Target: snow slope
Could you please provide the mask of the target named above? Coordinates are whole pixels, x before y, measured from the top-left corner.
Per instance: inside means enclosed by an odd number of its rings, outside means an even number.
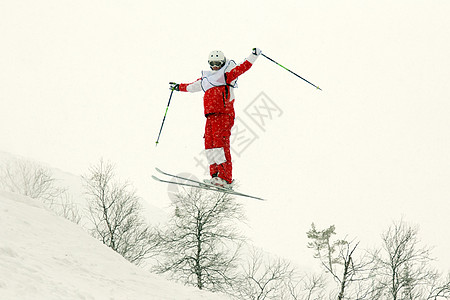
[[[98,299],[118,300],[135,299],[149,300],[154,299],[162,300],[167,299],[193,299],[224,300],[229,298],[223,295],[213,294],[200,291],[196,289],[171,282],[131,264],[109,248],[90,236],[81,227],[51,213],[38,201],[16,194],[0,191],[0,300],[24,300],[31,299],[35,300]]]
[[[81,175],[76,175],[62,170],[41,161],[37,161],[28,157],[24,157],[6,152],[0,150],[0,165],[17,162],[36,164],[36,166],[41,167],[49,171],[51,175],[51,177],[55,179],[55,186],[67,190],[69,201],[76,205],[80,212],[84,209],[86,209],[86,192]],[[161,209],[148,203],[147,201],[140,201],[140,203],[143,207],[142,213],[143,215],[149,223],[154,225],[165,222],[167,219],[167,214]],[[86,224],[86,220],[82,219],[81,225],[87,227],[91,224]],[[123,181],[118,175],[118,180]],[[86,174],[89,172],[86,169]]]

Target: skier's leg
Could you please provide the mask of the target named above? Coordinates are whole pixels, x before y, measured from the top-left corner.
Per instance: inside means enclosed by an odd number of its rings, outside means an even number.
[[[214,147],[214,141],[213,137],[214,127],[215,120],[213,115],[207,117],[205,127],[205,136],[204,134],[205,150],[207,159],[209,166],[210,173],[211,177],[216,177],[218,174],[218,167],[215,161],[211,151]]]
[[[217,166],[218,172],[218,177],[219,177],[225,180],[229,183],[233,182],[232,181],[232,162],[231,157],[230,148],[229,144],[225,144],[223,148],[224,150],[226,161],[222,163]],[[228,139],[225,140],[229,140],[229,137]]]
[[[221,161],[216,161],[218,165],[218,177],[222,178],[230,184],[232,181],[232,161],[230,147],[230,143],[231,129],[234,123],[234,118],[226,114],[221,114],[220,117],[219,127],[215,136],[215,145],[220,147],[222,150],[223,156]]]
[[[232,116],[225,114],[214,115],[208,116],[205,128],[205,146],[206,154],[210,167],[210,175],[213,177],[219,177],[230,183],[232,182],[232,166],[230,148],[230,141],[231,129],[234,123],[234,119]]]

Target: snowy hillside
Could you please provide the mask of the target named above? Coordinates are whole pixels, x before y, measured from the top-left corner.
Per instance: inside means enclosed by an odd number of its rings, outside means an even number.
[[[82,176],[73,174],[54,167],[47,164],[46,163],[6,152],[0,150],[0,165],[3,164],[18,162],[26,164],[36,164],[37,167],[41,167],[49,171],[50,176],[55,179],[55,186],[67,190],[68,200],[75,205],[80,212],[86,208],[86,201],[85,188],[83,182]],[[144,200],[139,203],[143,206],[144,216],[149,223],[156,224],[164,222],[167,219],[166,212],[159,208],[148,203],[149,202]],[[86,224],[87,220],[83,219],[80,224],[81,225],[89,228],[90,224]]]
[[[82,228],[50,212],[38,201],[16,194],[0,191],[0,299],[4,300],[31,299],[35,300],[98,299],[118,300],[131,299],[159,300],[168,299],[193,299],[224,300],[229,298],[225,296],[203,292],[168,281],[150,273],[130,263],[101,243],[88,235]]]

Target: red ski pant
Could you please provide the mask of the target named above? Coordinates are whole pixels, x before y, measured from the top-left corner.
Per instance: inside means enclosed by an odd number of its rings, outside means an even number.
[[[205,147],[206,153],[210,166],[210,176],[217,176],[227,181],[228,183],[232,183],[232,165],[230,149],[230,141],[231,129],[234,123],[234,117],[227,114],[212,114],[207,117],[205,128]]]

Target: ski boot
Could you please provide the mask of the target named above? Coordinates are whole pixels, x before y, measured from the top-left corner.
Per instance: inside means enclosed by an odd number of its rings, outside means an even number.
[[[208,184],[231,190],[232,190],[234,184],[234,180],[230,183],[229,183],[225,180],[219,177],[213,177],[210,179],[205,179],[204,182]]]

